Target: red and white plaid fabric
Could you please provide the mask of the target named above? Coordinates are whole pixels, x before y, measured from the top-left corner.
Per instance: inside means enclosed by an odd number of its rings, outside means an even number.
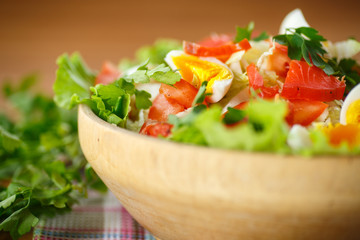
[[[68,240],[73,239],[77,240],[81,239],[94,240],[100,239],[113,240],[156,240],[153,236],[136,222],[122,206],[120,203],[110,191],[106,196],[93,193],[89,194],[89,198],[81,201],[79,205],[74,206],[72,212],[49,219],[40,222],[34,230],[33,240]]]

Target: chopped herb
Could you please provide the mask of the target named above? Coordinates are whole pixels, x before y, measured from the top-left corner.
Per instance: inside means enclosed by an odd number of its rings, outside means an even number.
[[[292,59],[301,60],[303,57],[309,65],[314,65],[324,70],[325,74],[332,75],[336,73],[332,66],[325,60],[324,55],[326,52],[322,46],[321,42],[327,41],[323,36],[319,35],[317,30],[309,27],[301,27],[294,29],[287,29],[285,34],[275,36],[274,40],[280,44],[284,45],[288,47],[288,56]]]
[[[251,39],[251,35],[254,28],[254,22],[250,22],[245,28],[236,27],[237,34],[236,35],[234,42],[239,42],[244,39],[248,39],[249,40]]]
[[[262,32],[261,33],[261,34],[255,38],[252,39],[252,40],[257,42],[260,41],[264,40],[269,39],[270,36],[264,31]]]
[[[225,115],[223,121],[226,124],[234,124],[239,122],[244,119],[245,115],[246,115],[244,111],[242,110],[237,109],[229,107],[228,110],[228,111]]]
[[[135,91],[136,100],[135,102],[137,110],[138,109],[148,109],[152,104],[151,100],[150,102],[151,94],[143,90],[140,91],[138,90]]]
[[[236,27],[238,28],[236,28],[237,34],[236,34],[234,42],[236,42],[236,43],[241,41],[244,39],[252,40],[255,41],[259,41],[264,40],[269,38],[269,36],[265,31],[255,38],[251,39],[251,36],[255,26],[254,22],[250,22],[245,28]]]
[[[345,75],[346,85],[345,95],[347,95],[350,91],[353,88],[358,84],[360,84],[360,67],[358,63],[353,59],[347,58],[343,58],[345,59],[341,59],[339,63],[337,63],[337,59],[333,59],[329,62],[332,66],[333,68],[337,70],[337,74],[336,75],[341,78]]]
[[[161,64],[156,67],[150,70],[147,66],[149,62],[149,60],[148,60],[139,67],[138,68],[136,72],[124,77],[128,81],[133,81],[136,83],[146,83],[150,82],[150,79],[153,79],[161,83],[172,85],[179,81],[180,81],[181,77],[179,73],[172,71],[169,67],[164,64]]]
[[[195,97],[192,105],[195,106],[199,104],[203,103],[207,95],[212,95],[210,94],[206,94],[205,91],[206,93],[206,89],[208,82],[206,81],[204,81],[201,85],[196,96]]]

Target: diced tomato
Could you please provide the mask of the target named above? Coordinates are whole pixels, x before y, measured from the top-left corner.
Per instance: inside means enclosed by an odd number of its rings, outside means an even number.
[[[116,67],[115,65],[110,62],[107,61],[103,63],[102,68],[100,72],[97,76],[95,80],[95,84],[102,84],[106,85],[112,83],[120,77],[120,72]]]
[[[141,129],[140,130],[140,134],[148,135],[150,136],[157,137],[161,136],[166,137],[170,135],[173,125],[169,124],[170,123],[165,123],[151,120],[147,120],[143,125]]]
[[[279,87],[278,85],[266,87],[264,83],[264,78],[262,77],[254,63],[251,63],[247,68],[247,72],[249,80],[249,86],[255,90],[260,90],[259,95],[260,97],[265,98],[273,98],[279,91]]]
[[[177,82],[172,86],[165,84],[161,84],[161,86],[159,90],[160,94],[163,94],[167,99],[175,101],[186,108],[190,108],[198,91],[195,87],[186,81],[182,79],[181,80]]]
[[[238,43],[235,44],[236,48],[237,46],[238,51],[240,50],[244,50],[246,51],[250,49],[251,47],[250,43],[249,43],[248,39],[244,39],[242,40]]]
[[[158,121],[163,122],[167,121],[169,115],[174,114],[176,114],[185,110],[185,107],[177,102],[171,99],[166,98],[164,94],[159,94],[154,100],[152,105],[149,110],[148,118],[153,120],[157,120]]]
[[[342,99],[345,89],[345,82],[339,80],[333,76],[329,76],[321,69],[315,66],[309,66],[309,64],[304,61],[291,60],[290,64],[290,68],[284,83],[283,89],[281,93],[281,96],[288,99],[305,99],[309,100],[326,102],[336,100]]]
[[[275,48],[272,55],[269,55],[268,62],[268,70],[270,70],[275,71],[278,76],[284,79],[286,78],[289,67],[291,60],[288,56],[288,47],[277,43],[275,43]]]
[[[248,101],[244,101],[246,102],[242,102],[234,107],[235,109],[244,110],[248,104]]]
[[[234,43],[230,42],[229,43],[225,43],[221,45],[217,43],[212,46],[210,45],[212,44],[203,45],[196,43],[184,41],[183,46],[184,51],[189,54],[197,56],[206,57],[214,57],[224,62],[235,52],[242,50],[247,50],[251,48],[251,46],[247,39],[245,39],[238,43]]]
[[[289,111],[286,117],[286,120],[289,125],[299,124],[303,126],[307,126],[310,124],[320,116],[328,106],[328,105],[324,103],[319,101],[299,100],[290,100],[289,99],[288,104]]]

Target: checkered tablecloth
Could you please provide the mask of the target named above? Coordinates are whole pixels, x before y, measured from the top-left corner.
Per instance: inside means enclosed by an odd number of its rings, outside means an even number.
[[[136,222],[122,206],[120,203],[111,192],[104,195],[93,193],[90,194],[88,199],[83,200],[77,205],[73,207],[73,211],[67,214],[58,216],[54,218],[45,221],[41,221],[34,230],[33,240],[68,240],[73,239],[77,240],[82,239],[92,240],[92,239],[121,240],[156,240],[153,236]]]

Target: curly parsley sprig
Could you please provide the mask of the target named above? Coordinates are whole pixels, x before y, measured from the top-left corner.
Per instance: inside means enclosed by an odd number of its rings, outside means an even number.
[[[322,46],[321,42],[327,41],[324,37],[318,34],[318,31],[310,27],[301,27],[299,28],[291,28],[287,29],[285,34],[275,36],[273,39],[280,44],[288,46],[288,55],[291,59],[300,60],[303,58],[308,64],[316,66],[324,70],[325,74],[332,75],[336,73],[333,67],[324,59],[324,54],[327,53]]]
[[[17,239],[32,229],[41,219],[69,211],[73,205],[78,199],[86,197],[89,188],[106,192],[106,187],[87,163],[80,147],[77,131],[77,112],[64,110],[57,107],[52,98],[39,94],[32,93],[31,88],[36,82],[36,76],[29,76],[18,86],[6,84],[3,91],[6,103],[13,106],[17,111],[16,118],[11,118],[0,108],[0,232],[5,231],[10,232],[11,239]],[[78,66],[77,70],[83,69]]]

